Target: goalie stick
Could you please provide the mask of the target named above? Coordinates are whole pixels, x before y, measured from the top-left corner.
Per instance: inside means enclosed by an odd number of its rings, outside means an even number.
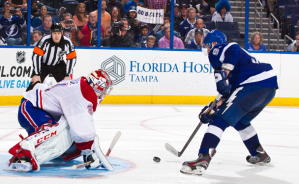
[[[203,122],[199,122],[199,123],[189,138],[180,152],[178,151],[172,146],[168,143],[165,144],[165,146],[166,150],[170,152],[176,156],[179,157],[182,155],[189,144],[192,140],[195,135],[200,127],[201,127],[202,123]],[[219,94],[213,102],[209,109],[207,113],[208,113],[213,109],[217,102],[221,99],[222,95]]]
[[[121,131],[118,131],[114,137],[112,141],[106,154],[106,156],[109,156],[113,148],[117,142],[121,135]],[[81,164],[75,165],[73,165],[72,169],[73,167],[73,171],[74,170],[78,168],[80,168],[88,165],[91,164],[91,161],[87,161],[89,162],[85,162]]]

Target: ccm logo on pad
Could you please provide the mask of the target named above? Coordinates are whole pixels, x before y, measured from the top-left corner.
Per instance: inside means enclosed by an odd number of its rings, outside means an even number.
[[[42,137],[37,140],[37,144],[39,144],[48,139],[55,135],[56,135],[57,131],[57,130],[54,132],[52,132]]]

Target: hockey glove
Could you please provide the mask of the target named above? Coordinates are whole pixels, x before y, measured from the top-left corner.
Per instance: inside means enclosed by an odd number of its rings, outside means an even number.
[[[227,78],[227,73],[225,71],[215,70],[214,74],[215,78],[216,85],[217,89],[218,92],[224,97],[229,95],[231,89],[231,85],[227,84],[226,80]]]
[[[212,102],[208,104],[210,105],[205,106],[200,113],[199,116],[200,121],[204,124],[210,123],[211,119],[212,121],[212,116],[216,110],[217,106],[216,108],[216,104],[214,107],[208,114],[208,112],[212,104],[212,103]]]
[[[91,161],[91,163],[89,165],[85,166],[87,170],[88,169],[93,169],[97,168],[101,166],[101,162],[100,160],[94,152],[94,151],[87,149],[86,150],[82,150],[83,156],[84,163],[85,162]]]

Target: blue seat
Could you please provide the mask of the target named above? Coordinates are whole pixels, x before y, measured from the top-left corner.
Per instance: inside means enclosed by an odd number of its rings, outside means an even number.
[[[212,15],[208,14],[209,15],[206,15],[203,17],[204,21],[209,22],[212,20]]]
[[[291,15],[295,13],[299,13],[299,5],[285,5],[285,9],[284,18],[290,18]]]
[[[237,22],[217,22],[216,25],[217,29],[223,31],[232,31],[237,30],[237,31],[239,30],[238,25],[238,24]]]
[[[216,28],[215,22],[204,22],[205,26],[205,28],[211,31],[212,30]]]
[[[279,6],[277,7],[291,4],[295,4],[295,0],[277,0],[277,6]]]
[[[224,30],[226,31],[221,31],[226,35],[227,39],[227,40],[234,39],[240,39],[240,32],[237,30],[232,31],[228,31]]]

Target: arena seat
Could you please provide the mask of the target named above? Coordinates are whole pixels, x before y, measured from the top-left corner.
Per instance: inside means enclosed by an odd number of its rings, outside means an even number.
[[[212,30],[216,28],[215,22],[204,22],[205,26],[205,28],[211,31]]]
[[[232,31],[237,30],[237,31],[239,30],[238,23],[236,22],[217,22],[216,25],[217,29],[222,31],[226,30],[227,31]]]

